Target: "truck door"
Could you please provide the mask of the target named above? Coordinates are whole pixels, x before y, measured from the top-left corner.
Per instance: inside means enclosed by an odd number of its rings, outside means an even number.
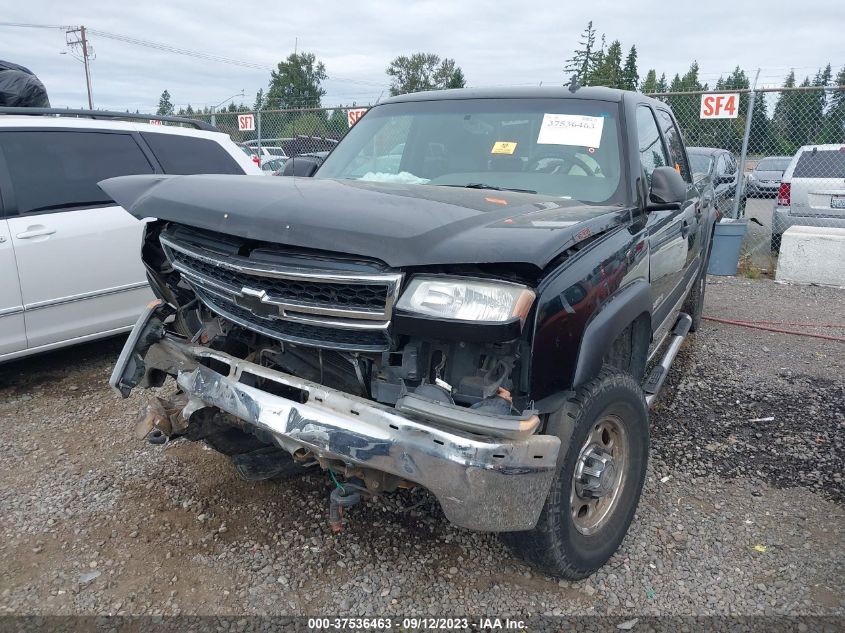
[[[679,286],[688,255],[687,242],[683,234],[683,210],[655,210],[648,213],[646,227],[649,242],[650,280],[652,291],[653,323],[655,327],[663,321],[677,301],[674,297]],[[652,174],[655,168],[672,164],[652,110],[647,105],[639,105],[636,111],[636,121],[640,161],[645,177],[646,187],[650,188]]]
[[[687,183],[687,197],[680,210],[680,232],[686,244],[686,255],[684,268],[679,276],[679,285],[675,290],[675,302],[681,299],[694,281],[701,265],[703,236],[703,212],[701,196],[693,181],[687,158],[685,147],[677,125],[668,110],[656,109],[657,118],[672,165],[676,168]]]

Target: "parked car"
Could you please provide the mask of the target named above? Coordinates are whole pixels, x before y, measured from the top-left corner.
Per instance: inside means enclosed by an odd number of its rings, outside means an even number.
[[[731,211],[730,206],[735,196],[740,176],[736,159],[730,151],[718,148],[696,147],[688,147],[687,149],[693,173],[699,178],[707,177],[714,185],[717,206],[723,214]]]
[[[128,214],[96,185],[103,178],[133,174],[148,174],[157,179],[166,174],[253,174],[261,172],[227,136],[200,122],[187,122],[203,129],[122,121],[126,114],[96,112],[96,119],[65,116],[69,111],[55,110],[57,116],[8,114],[20,110],[0,109],[0,274],[0,362],[128,330],[152,295],[138,255],[144,223]]]
[[[747,177],[744,190],[744,197],[776,197],[783,175],[792,158],[788,156],[774,156],[761,159]]]
[[[801,147],[789,163],[779,187],[772,222],[771,251],[779,252],[783,233],[791,226],[802,225],[845,228],[845,144],[826,144],[822,145],[808,145]]]
[[[257,139],[246,141],[243,144],[256,153],[260,151],[262,159],[284,158],[317,152],[328,152],[337,144],[337,140],[321,136],[300,135],[295,137],[275,138],[262,139],[260,145]]]
[[[281,172],[283,169],[288,159],[281,157],[268,157],[261,160],[261,170],[267,175],[273,175],[277,172]]]
[[[179,436],[201,441],[230,456],[239,473],[250,480],[294,476],[318,464],[339,482],[328,502],[331,529],[342,530],[342,515],[361,497],[419,485],[433,492],[449,521],[468,529],[499,532],[515,553],[546,573],[577,579],[596,571],[616,551],[634,515],[646,473],[649,444],[648,412],[685,337],[701,325],[706,271],[716,213],[711,182],[694,185],[680,132],[668,105],[633,92],[571,87],[441,91],[395,96],[370,109],[323,162],[305,155],[295,160],[297,177],[262,180],[208,176],[176,178],[139,177],[107,179],[100,186],[138,218],[156,217],[147,226],[143,256],[159,298],[137,322],[109,382],[125,398],[135,386],[151,387],[173,376],[181,389],[147,418],[150,437]],[[389,173],[371,171],[381,158],[403,140],[401,159]]]
[[[256,166],[260,167],[261,163],[261,160],[256,150],[242,143],[237,143],[237,146],[254,162]]]

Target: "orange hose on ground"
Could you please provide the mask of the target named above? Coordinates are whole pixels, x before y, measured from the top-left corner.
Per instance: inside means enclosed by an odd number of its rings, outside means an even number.
[[[845,337],[842,337],[804,332],[771,327],[753,322],[738,320],[718,318],[719,317],[704,316],[703,319],[716,322],[767,331],[822,339],[840,342],[845,342]],[[816,327],[814,324],[812,327]]]
[[[753,321],[738,319],[738,321],[745,323],[756,324],[773,325],[790,326],[811,327],[824,328],[845,329],[845,323],[841,324],[814,323],[796,322],[771,321],[765,320],[757,320]]]

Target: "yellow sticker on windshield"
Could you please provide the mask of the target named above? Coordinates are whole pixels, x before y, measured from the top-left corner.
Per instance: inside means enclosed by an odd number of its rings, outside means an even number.
[[[501,154],[510,155],[514,154],[515,150],[517,146],[517,142],[503,141],[498,141],[500,142],[495,142],[491,150],[491,154]]]

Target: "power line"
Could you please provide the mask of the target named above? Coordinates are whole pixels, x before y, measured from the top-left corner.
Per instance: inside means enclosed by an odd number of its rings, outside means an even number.
[[[182,48],[162,43],[97,29],[88,28],[87,32],[92,35],[124,43],[153,49],[174,54],[257,70],[272,71],[277,68],[272,65],[233,58],[212,53]],[[31,28],[56,29],[65,30],[75,28],[71,26],[12,22],[0,22],[0,26]],[[377,81],[358,79],[334,75],[330,75],[328,80],[364,85],[369,85],[383,88],[387,83]]]

